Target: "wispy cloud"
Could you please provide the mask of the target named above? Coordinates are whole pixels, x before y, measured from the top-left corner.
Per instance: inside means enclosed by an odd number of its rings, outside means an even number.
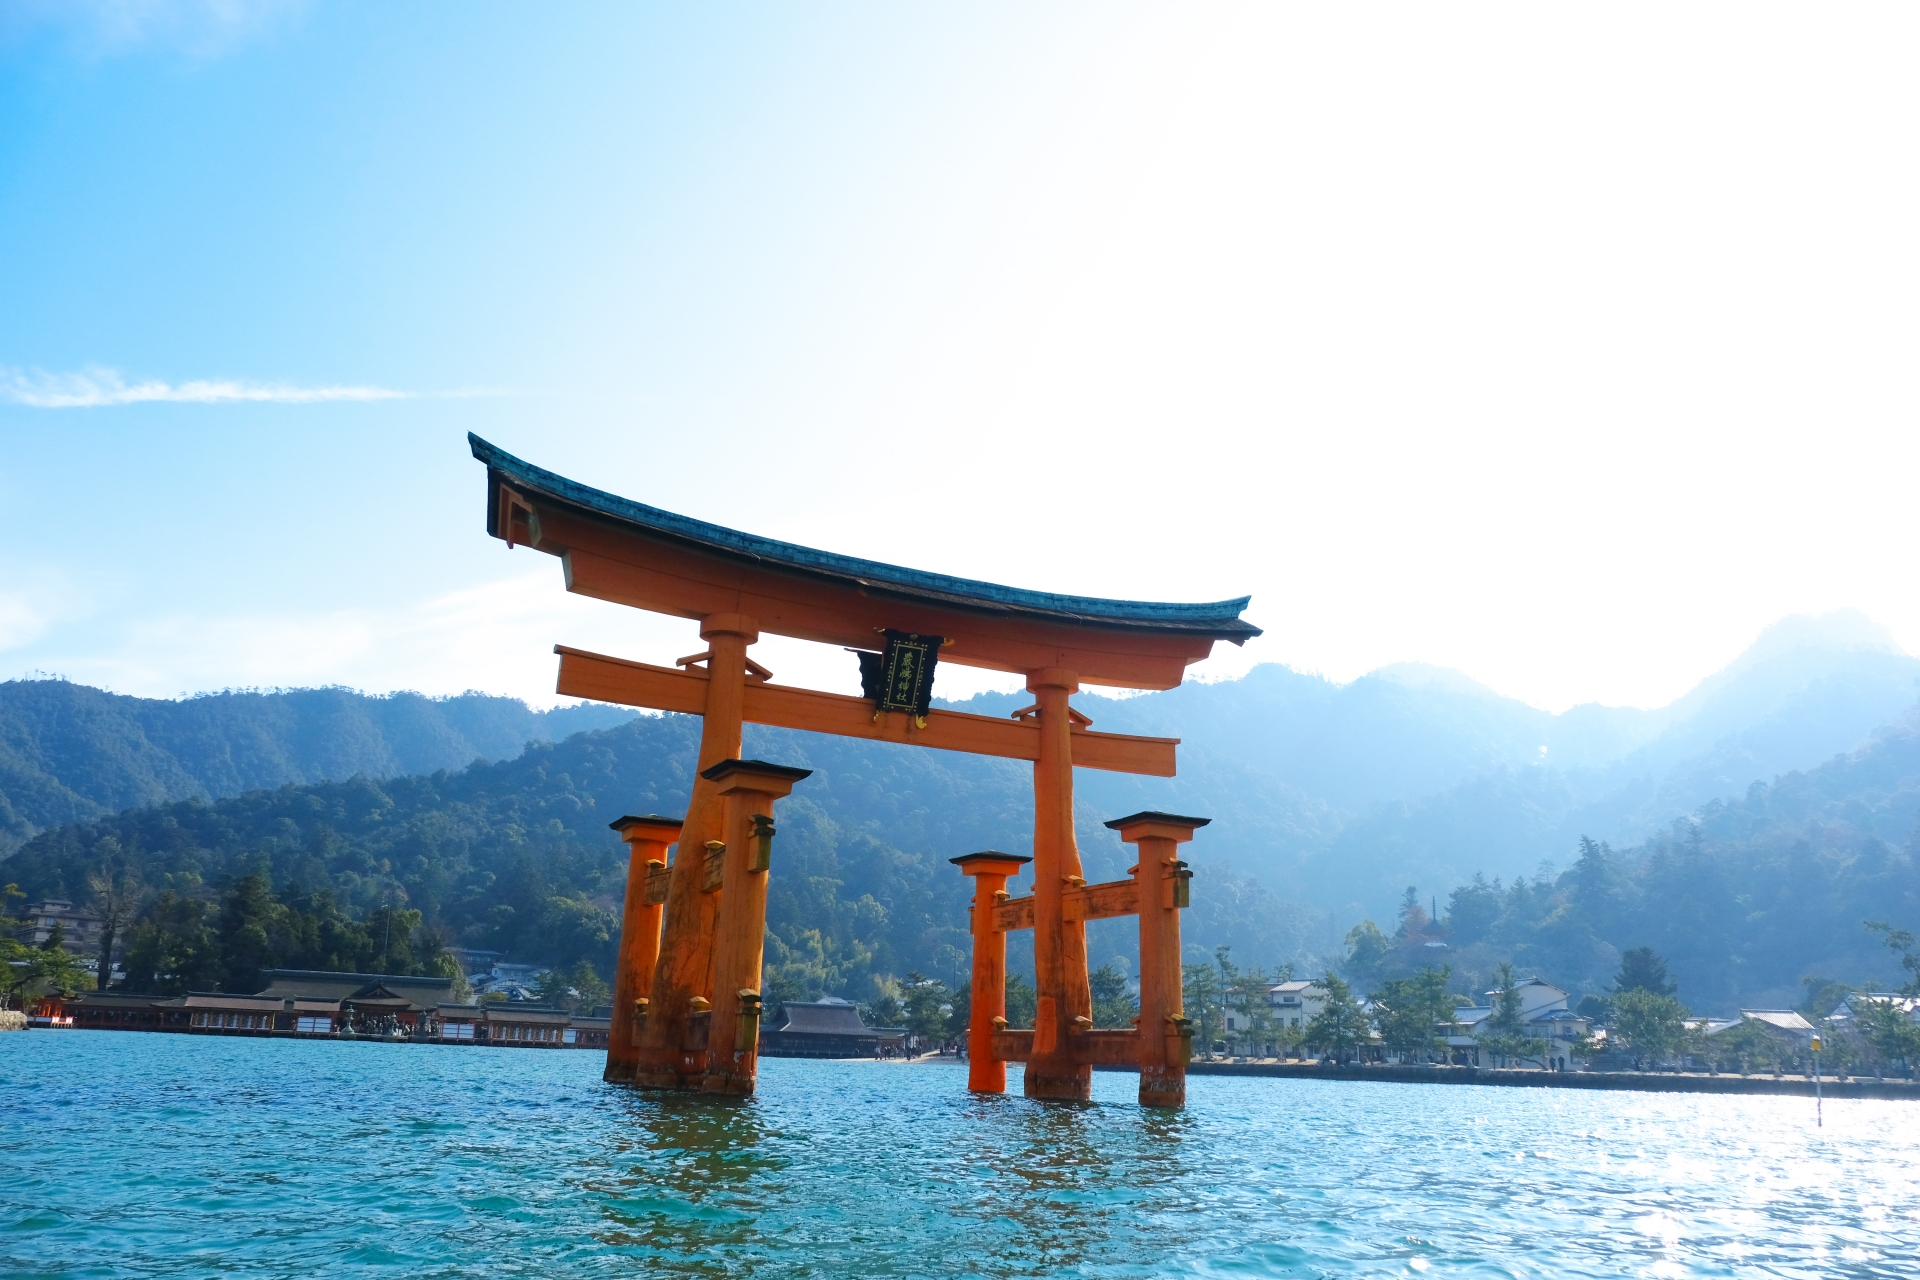
[[[234,380],[197,380],[175,383],[149,379],[130,382],[111,369],[92,368],[78,372],[56,374],[0,368],[0,401],[38,408],[94,408],[158,402],[213,404],[222,403],[261,403],[304,404],[346,401],[371,401],[415,398],[412,393],[371,386],[301,386],[242,382]]]
[[[200,61],[222,58],[301,23],[313,6],[310,0],[9,0],[0,6],[0,44],[44,32],[54,35],[83,57],[104,58],[151,50],[169,52]]]

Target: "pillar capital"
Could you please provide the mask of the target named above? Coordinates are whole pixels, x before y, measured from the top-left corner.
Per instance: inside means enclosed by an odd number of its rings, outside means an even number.
[[[1032,861],[1032,857],[1002,853],[998,851],[990,850],[958,856],[948,860],[960,868],[963,874],[972,877],[987,875],[1011,877],[1018,874],[1021,868]]]
[[[1137,843],[1144,839],[1168,839],[1180,844],[1190,841],[1198,828],[1210,824],[1211,819],[1178,815],[1157,811],[1144,811],[1130,816],[1109,821],[1103,825],[1117,831],[1124,842]]]
[[[626,842],[649,841],[672,845],[678,841],[683,825],[682,820],[655,814],[623,816],[608,825]]]
[[[751,645],[759,640],[759,627],[756,619],[739,613],[720,613],[707,616],[701,620],[699,635],[705,640],[717,635],[738,635]]]
[[[724,796],[739,792],[752,792],[778,799],[789,795],[795,784],[811,775],[811,770],[788,767],[757,760],[728,759],[700,772],[701,777],[716,784],[720,795]]]
[[[1079,692],[1079,683],[1077,673],[1068,669],[1056,667],[1048,667],[1028,672],[1026,687],[1031,692],[1037,692],[1044,688],[1063,688],[1069,693]]]

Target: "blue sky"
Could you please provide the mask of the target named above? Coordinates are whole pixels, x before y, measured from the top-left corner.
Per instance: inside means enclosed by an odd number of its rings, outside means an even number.
[[[122,3],[15,5],[0,20],[0,494],[13,518],[0,563],[0,677],[41,669],[139,694],[314,683],[545,696],[555,640],[658,660],[691,651],[691,628],[564,596],[556,562],[486,540],[468,429],[555,470],[663,507],[807,544],[1043,589],[1182,600],[1250,593],[1266,638],[1208,665],[1218,675],[1277,660],[1345,679],[1394,660],[1434,661],[1541,705],[1669,700],[1784,614],[1857,606],[1920,647],[1920,601],[1911,590],[1916,334],[1915,18],[1903,8],[1626,7],[1585,14],[1383,6],[1334,15],[1238,6],[577,6]],[[843,688],[845,655],[768,642],[780,678]]]

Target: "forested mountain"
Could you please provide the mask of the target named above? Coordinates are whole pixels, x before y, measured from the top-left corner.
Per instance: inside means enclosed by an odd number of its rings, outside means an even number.
[[[1736,662],[1666,709],[1576,707],[1557,716],[1500,696],[1456,674],[1413,665],[1389,668],[1342,686],[1280,667],[1259,667],[1245,679],[1128,698],[1081,695],[1074,700],[1103,730],[1181,736],[1180,777],[1169,782],[1083,772],[1077,786],[1089,805],[1118,812],[1150,805],[1221,816],[1210,836],[1209,853],[1295,901],[1343,919],[1386,912],[1408,882],[1445,892],[1475,874],[1534,876],[1543,861],[1565,867],[1583,833],[1621,846],[1649,838],[1680,814],[1854,748],[1920,701],[1920,660],[1900,654],[1884,631],[1855,613],[1788,619],[1770,629]],[[955,706],[1002,714],[1029,701],[1016,695],[984,695]]]
[[[362,917],[391,906],[418,910],[423,928],[468,946],[501,949],[528,961],[568,964],[583,957],[608,973],[625,875],[625,850],[607,824],[627,812],[684,812],[699,726],[687,717],[663,715],[532,747],[512,762],[475,764],[457,773],[286,787],[213,802],[189,799],[41,834],[0,867],[25,893],[86,899],[89,873],[108,860],[131,864],[154,903],[165,893],[207,899],[258,870],[286,902],[307,911],[324,894],[324,908]],[[1029,769],[1020,763],[757,728],[749,730],[748,753],[816,771],[782,804],[769,906],[769,963],[790,990],[864,993],[867,976],[921,970],[956,982],[965,976],[967,881],[945,860],[961,852],[1026,846],[1033,822]],[[1251,882],[1221,869],[1192,916],[1197,938],[1257,954],[1302,955],[1310,943],[1300,913]],[[1098,813],[1082,806],[1078,826],[1092,879],[1120,877],[1131,858]],[[1136,951],[1122,922],[1101,922],[1091,941],[1099,963]]]
[[[1903,795],[1919,666],[1858,617],[1781,623],[1740,660],[1672,706],[1654,711],[1585,707],[1554,717],[1432,668],[1395,667],[1343,686],[1274,666],[1238,680],[1128,698],[1076,697],[1100,729],[1182,737],[1178,779],[1079,772],[1079,830],[1091,878],[1118,877],[1131,860],[1101,821],[1147,807],[1213,816],[1189,852],[1201,872],[1186,935],[1197,950],[1231,944],[1244,963],[1313,965],[1340,955],[1347,924],[1367,916],[1390,923],[1355,971],[1395,963],[1394,904],[1412,884],[1429,905],[1468,893],[1441,916],[1464,976],[1498,952],[1575,986],[1596,982],[1624,947],[1662,945],[1702,996],[1787,990],[1804,964],[1862,971],[1873,951],[1846,919],[1868,892],[1903,910],[1911,812],[1869,794]],[[252,868],[265,868],[273,894],[362,920],[385,906],[420,910],[423,929],[532,960],[607,962],[623,872],[621,848],[605,824],[622,813],[683,807],[694,743],[689,721],[587,706],[541,716],[508,699],[367,698],[335,690],[150,702],[48,681],[0,685],[0,795],[20,836],[68,811],[84,820],[37,836],[0,869],[29,893],[88,898],[87,874],[110,854],[130,862],[149,891],[210,903]],[[1018,763],[752,728],[748,751],[817,770],[782,807],[781,872],[774,883],[772,960],[786,983],[859,996],[867,976],[911,969],[958,978],[967,887],[945,858],[986,846],[1025,851],[1032,823],[1029,771]],[[1811,876],[1833,889],[1818,935],[1797,941],[1754,899]],[[1602,851],[1615,899],[1569,898],[1582,836]],[[1124,924],[1100,921],[1091,941],[1097,961],[1132,954]],[[1790,818],[1777,806],[1811,785],[1828,808]],[[987,694],[956,706],[1003,715],[1029,699]],[[626,723],[550,744],[538,740],[597,717]]]
[[[1709,803],[1652,838],[1620,852],[1588,839],[1566,872],[1510,882],[1479,876],[1452,889],[1441,917],[1432,921],[1417,887],[1406,901],[1392,936],[1363,923],[1349,937],[1348,971],[1368,983],[1443,960],[1455,966],[1460,991],[1484,991],[1499,960],[1511,960],[1577,992],[1602,993],[1624,950],[1647,945],[1666,958],[1682,999],[1698,1010],[1726,1013],[1737,1007],[1784,1007],[1804,999],[1803,979],[1864,985],[1898,979],[1898,964],[1864,922],[1878,920],[1913,929],[1920,917],[1920,712],[1878,733],[1870,743],[1811,770],[1751,784],[1743,796]]]
[[[473,693],[437,700],[406,693],[374,698],[343,689],[226,692],[174,701],[121,696],[61,680],[18,680],[0,683],[0,857],[42,829],[171,800],[233,796],[264,787],[364,776],[382,778],[462,768],[476,759],[513,758],[530,741],[550,741],[631,718],[627,709],[590,705],[536,713],[519,700]]]
[[[1330,906],[1345,884],[1351,913],[1380,909],[1351,889],[1354,885],[1419,883],[1448,888],[1479,872],[1507,877],[1535,874],[1543,860],[1564,868],[1583,833],[1620,845],[1648,839],[1679,816],[1792,771],[1809,769],[1864,742],[1877,728],[1903,717],[1920,699],[1920,660],[1884,650],[1804,646],[1772,651],[1768,636],[1747,656],[1662,713],[1669,720],[1660,733],[1603,767],[1570,770],[1546,764],[1495,767],[1430,796],[1381,804],[1345,823],[1324,848],[1310,853],[1300,867],[1303,897]]]

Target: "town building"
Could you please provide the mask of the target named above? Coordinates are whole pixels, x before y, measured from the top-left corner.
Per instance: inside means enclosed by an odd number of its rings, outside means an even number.
[[[1845,996],[1827,1020],[1842,1023],[1856,1017],[1858,1008],[1864,1004],[1889,1005],[1905,1013],[1913,1021],[1920,1024],[1920,999],[1891,992],[1856,992]]]
[[[47,941],[58,927],[62,932],[65,949],[77,955],[93,955],[98,953],[104,936],[104,919],[95,913],[77,908],[69,900],[44,899],[27,905],[16,924],[19,940],[36,947]]]
[[[1810,1022],[1798,1012],[1793,1010],[1753,1010],[1741,1009],[1740,1013],[1743,1020],[1760,1024],[1787,1043],[1798,1049],[1806,1049],[1817,1032]]]
[[[1275,1025],[1288,1030],[1303,1030],[1324,1007],[1327,991],[1322,984],[1309,980],[1292,980],[1271,985],[1268,989],[1268,998]]]
[[[1685,1024],[1688,1030],[1698,1033],[1704,1042],[1699,1052],[1686,1054],[1683,1060],[1689,1069],[1716,1071],[1739,1062],[1742,1072],[1752,1059],[1767,1061],[1770,1054],[1759,1046],[1771,1044],[1773,1063],[1803,1059],[1808,1055],[1817,1029],[1796,1010],[1741,1010],[1738,1017],[1690,1019]],[[1742,1028],[1753,1028],[1763,1035],[1759,1041],[1743,1037],[1727,1039],[1728,1034]]]
[[[509,964],[494,957],[485,970],[468,973],[468,982],[476,996],[494,995],[515,1002],[538,1002],[542,980],[548,971],[543,967],[525,964]],[[489,955],[493,953],[471,953]]]
[[[1550,1066],[1564,1069],[1570,1065],[1578,1042],[1592,1033],[1592,1020],[1569,1009],[1570,992],[1536,977],[1516,984],[1514,991],[1518,998],[1525,1036],[1545,1043],[1539,1056],[1516,1060],[1516,1065]],[[1479,1064],[1479,1043],[1486,1021],[1492,1017],[1503,991],[1496,989],[1484,993],[1485,1004],[1455,1009],[1451,1022],[1437,1026],[1450,1051],[1462,1060]]]
[[[449,947],[447,953],[459,967],[462,974],[472,977],[486,973],[494,966],[504,960],[507,953],[497,951],[467,948]]]

